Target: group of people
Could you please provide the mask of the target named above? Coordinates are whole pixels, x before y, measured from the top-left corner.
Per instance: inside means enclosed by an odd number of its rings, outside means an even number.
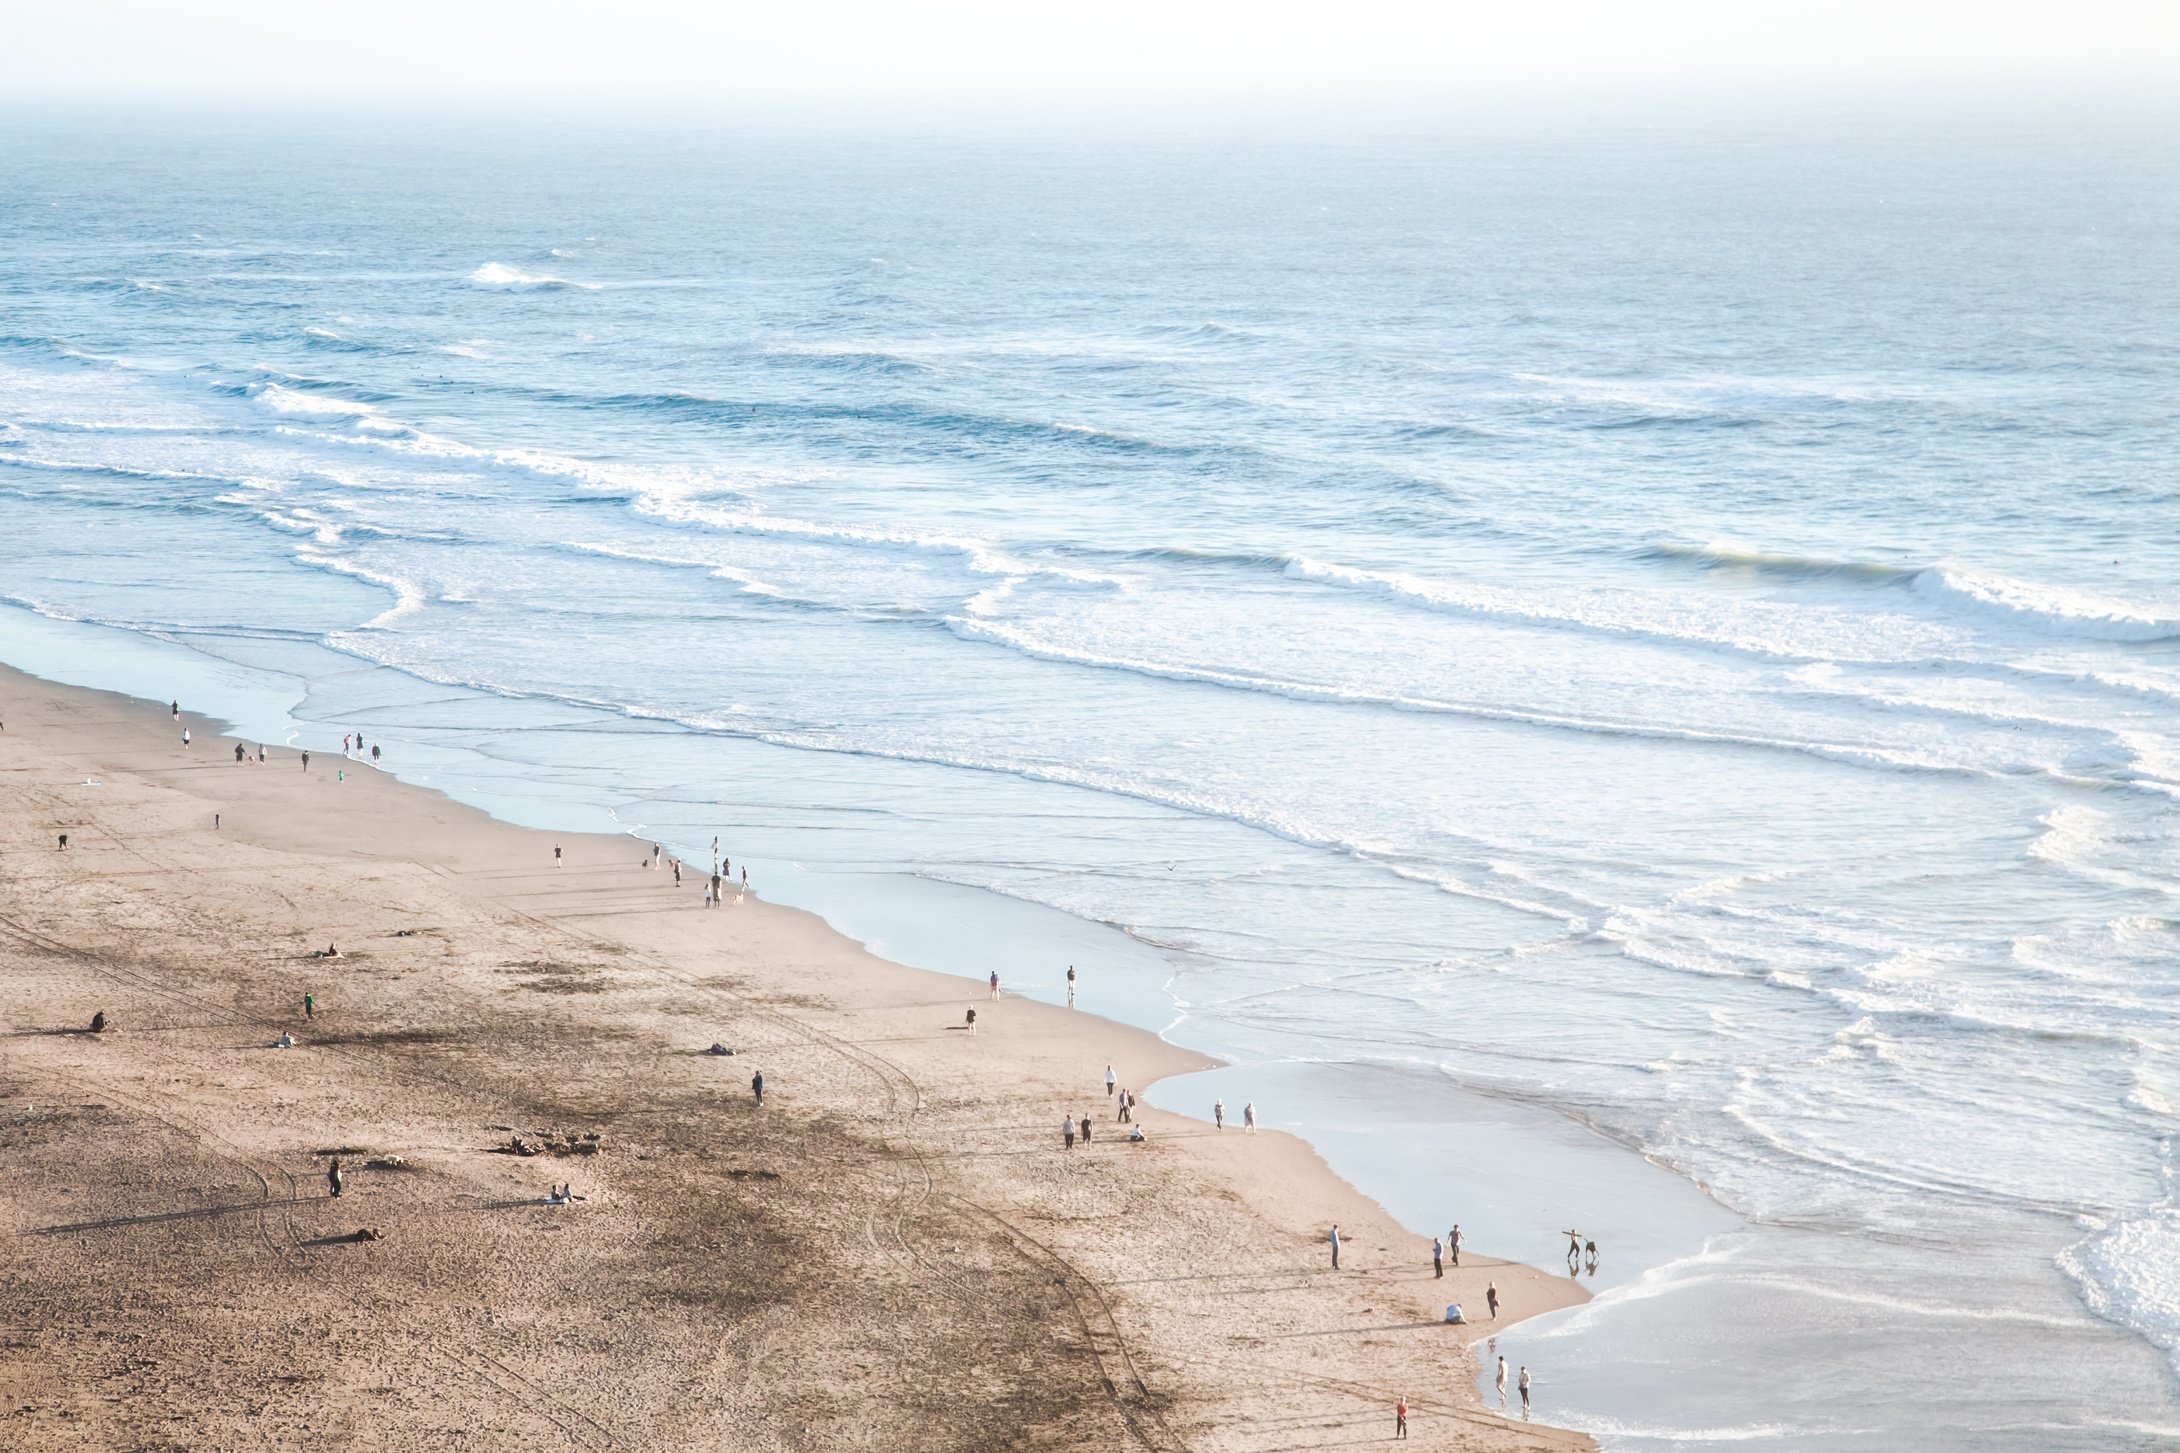
[[[1242,1113],[1242,1129],[1245,1134],[1254,1134],[1257,1127],[1256,1111],[1253,1101],[1245,1103]],[[1216,1131],[1223,1131],[1226,1117],[1226,1109],[1223,1099],[1214,1099],[1213,1116]]]

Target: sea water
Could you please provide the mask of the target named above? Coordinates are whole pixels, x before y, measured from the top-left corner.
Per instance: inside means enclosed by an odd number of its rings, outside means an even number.
[[[575,117],[6,116],[0,124],[0,596],[0,657],[46,674],[168,697],[323,752],[360,729],[404,772],[520,822],[636,832],[701,863],[716,833],[766,894],[811,905],[885,952],[1056,996],[1070,960],[1093,1007],[1234,1063],[1153,1096],[1191,1113],[1253,1097],[1412,1225],[1550,1267],[1573,1226],[1604,1248],[1591,1305],[1505,1334],[1491,1350],[1534,1369],[1540,1414],[1623,1448],[2147,1449],[2180,1440],[2180,1026],[2180,125],[2167,102],[2027,100],[2001,108],[1887,106],[1327,124],[612,123]]]

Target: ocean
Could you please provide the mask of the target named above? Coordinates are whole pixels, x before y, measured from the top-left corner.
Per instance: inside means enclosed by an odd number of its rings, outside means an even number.
[[[3,115],[0,139],[0,660],[225,716],[248,735],[328,751],[360,729],[398,772],[523,823],[632,832],[701,862],[716,834],[764,895],[810,906],[883,952],[1051,997],[1075,962],[1085,1003],[1230,1062],[1151,1097],[1192,1114],[1244,1093],[1425,1234],[1462,1222],[1470,1247],[1554,1266],[1571,1226],[1603,1248],[1593,1303],[1494,1339],[1536,1374],[1540,1418],[1594,1431],[1607,1449],[2147,1450],[2180,1442],[2180,117],[2168,100],[2111,98],[1627,113],[1609,107],[1401,122],[606,121],[578,116]]]

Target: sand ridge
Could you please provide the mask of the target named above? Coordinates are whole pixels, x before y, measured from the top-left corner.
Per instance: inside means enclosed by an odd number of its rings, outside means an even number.
[[[237,766],[219,723],[0,672],[0,1230],[13,1248],[0,1287],[0,1445],[27,1448],[997,1448],[1273,1450],[1389,1438],[1394,1400],[1407,1396],[1418,1448],[1579,1448],[1586,1440],[1487,1413],[1470,1394],[1472,1330],[1437,1324],[1445,1300],[1478,1310],[1494,1278],[1511,1318],[1580,1299],[1567,1280],[1477,1256],[1435,1282],[1427,1249],[1296,1141],[1139,1109],[1150,1141],[1128,1145],[1100,1081],[1107,1062],[1133,1087],[1207,1062],[1137,1030],[880,961],[809,915],[750,898],[705,910],[695,869],[678,889],[633,840],[519,830],[325,751]],[[1091,1146],[1060,1149],[1062,1113],[1095,1119]],[[1331,1272],[1322,1240],[1340,1222],[1344,1270]],[[324,1172],[338,1154],[347,1180],[334,1200]],[[582,1200],[545,1203],[566,1182]]]

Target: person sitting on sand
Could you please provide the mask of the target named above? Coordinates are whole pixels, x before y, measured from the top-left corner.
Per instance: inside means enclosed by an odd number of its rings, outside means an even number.
[[[1139,1124],[1134,1124],[1128,1138],[1131,1143],[1143,1143],[1147,1139],[1143,1127]]]
[[[1466,1319],[1461,1306],[1457,1303],[1452,1303],[1447,1306],[1444,1318],[1444,1323],[1455,1325],[1464,1324]]]
[[[716,1041],[706,1052],[709,1056],[732,1056],[736,1051]]]
[[[290,1032],[283,1030],[271,1047],[278,1049],[291,1049],[296,1044]]]
[[[104,1033],[107,1026],[107,1017],[103,1011],[95,1012],[90,1024],[90,1032],[96,1034]]]

